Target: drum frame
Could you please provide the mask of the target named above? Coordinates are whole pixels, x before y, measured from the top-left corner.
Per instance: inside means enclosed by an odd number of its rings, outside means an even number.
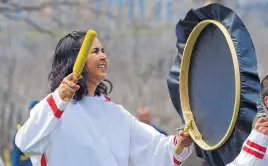
[[[227,141],[231,134],[235,126],[237,119],[239,111],[240,101],[241,86],[240,85],[240,74],[238,58],[236,52],[232,39],[227,29],[218,21],[212,20],[207,19],[202,21],[194,27],[187,40],[184,50],[182,58],[180,73],[181,73],[179,81],[180,97],[182,110],[183,114],[186,124],[191,122],[191,127],[189,130],[189,132],[194,141],[204,150],[214,150],[220,147]],[[202,138],[202,136],[199,131],[194,120],[194,117],[191,111],[190,104],[188,89],[188,76],[191,59],[192,52],[196,42],[200,34],[205,27],[210,24],[213,24],[219,28],[225,37],[231,53],[233,62],[235,78],[235,101],[232,119],[228,129],[222,140],[217,143],[216,145],[212,146],[208,145]]]

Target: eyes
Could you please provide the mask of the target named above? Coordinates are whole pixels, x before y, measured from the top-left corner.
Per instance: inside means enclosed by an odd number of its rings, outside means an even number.
[[[100,51],[103,53],[105,53],[104,48],[99,49],[101,48],[94,48],[93,50],[92,48],[92,53],[96,54],[100,53]]]

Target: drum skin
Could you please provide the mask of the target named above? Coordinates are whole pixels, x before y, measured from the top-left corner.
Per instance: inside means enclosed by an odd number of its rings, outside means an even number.
[[[195,122],[204,140],[209,146],[213,146],[219,143],[224,137],[227,132],[233,118],[236,96],[236,82],[234,66],[231,52],[225,37],[220,29],[213,24],[208,24],[203,30],[195,43],[191,57],[188,78],[188,83],[190,103],[190,107],[194,117]]]

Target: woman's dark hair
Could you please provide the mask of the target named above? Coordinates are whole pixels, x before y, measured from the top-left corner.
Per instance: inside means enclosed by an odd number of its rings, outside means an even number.
[[[264,99],[267,95],[268,97],[268,76],[267,74],[263,80],[262,79],[261,86],[261,98],[263,102],[264,100]]]
[[[57,45],[55,51],[52,66],[51,72],[49,74],[48,79],[50,83],[50,93],[55,91],[59,86],[63,79],[71,73],[72,73],[73,68],[75,61],[77,57],[83,41],[84,36],[86,35],[86,31],[74,31],[69,34],[61,39],[60,40]],[[78,81],[78,85],[80,86],[80,89],[76,91],[73,97],[74,101],[78,101],[82,99],[83,97],[88,95],[88,92],[86,84],[87,76],[87,71],[86,67],[85,67],[82,73],[83,78]],[[112,92],[113,84],[108,80],[106,79],[98,85],[95,91],[95,95],[99,96],[101,93],[105,95],[109,95],[107,94]],[[108,92],[108,88],[106,84],[103,82],[107,82],[110,86],[110,91]]]

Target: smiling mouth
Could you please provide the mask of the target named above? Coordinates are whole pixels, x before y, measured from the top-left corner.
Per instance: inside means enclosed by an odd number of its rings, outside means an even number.
[[[107,68],[105,64],[101,64],[97,66],[98,68],[102,69],[106,69]]]

